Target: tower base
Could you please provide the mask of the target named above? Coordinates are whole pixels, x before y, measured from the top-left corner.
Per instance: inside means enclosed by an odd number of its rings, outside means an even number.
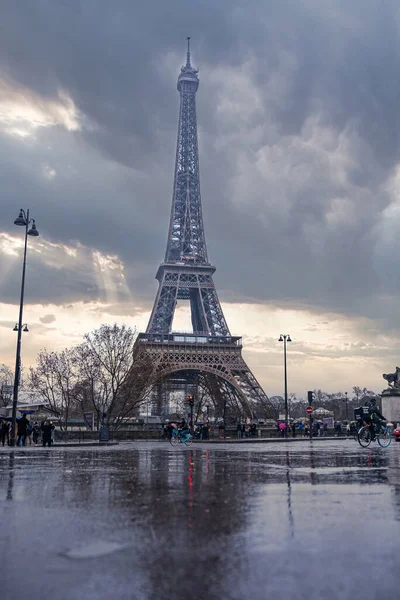
[[[240,336],[213,336],[195,333],[178,333],[158,334],[140,333],[136,341],[133,353],[133,362],[152,364],[152,376],[148,383],[147,389],[143,389],[143,395],[149,392],[148,388],[162,385],[175,380],[183,381],[192,386],[200,386],[211,400],[216,418],[226,419],[227,415],[231,415],[232,420],[244,417],[255,418],[268,418],[272,416],[272,408],[269,400],[242,357],[242,345]]]

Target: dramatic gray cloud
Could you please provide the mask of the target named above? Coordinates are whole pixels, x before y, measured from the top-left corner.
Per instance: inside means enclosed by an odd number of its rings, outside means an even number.
[[[171,198],[179,97],[174,84],[185,59],[185,35],[192,35],[192,61],[200,70],[200,87],[197,93],[203,209],[210,258],[218,268],[215,278],[221,299],[230,302],[276,303],[284,306],[372,319],[379,331],[399,330],[398,227],[400,223],[398,192],[400,182],[398,101],[400,96],[399,7],[395,0],[260,1],[148,2],[86,0],[19,2],[4,0],[0,7],[0,176],[2,187],[0,234],[19,238],[11,223],[20,206],[30,206],[41,230],[42,253],[31,251],[38,240],[30,240],[30,301],[44,304],[101,301],[127,306],[131,298],[143,309],[151,309],[156,287],[153,276],[164,254]],[[10,241],[3,237],[0,292],[2,302],[14,302],[20,276],[19,258],[10,251]]]
[[[55,315],[49,314],[48,314],[38,319],[43,324],[48,324],[52,323],[57,320],[56,319]]]

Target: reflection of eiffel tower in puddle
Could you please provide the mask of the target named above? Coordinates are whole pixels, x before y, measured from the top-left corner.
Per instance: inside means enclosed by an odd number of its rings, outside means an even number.
[[[200,190],[196,111],[196,93],[199,85],[198,72],[191,65],[189,39],[186,65],[182,67],[177,86],[180,96],[180,109],[173,195],[168,239],[165,259],[158,269],[156,277],[159,282],[159,288],[146,332],[138,335],[133,358],[138,359],[145,354],[151,360],[158,384],[160,409],[166,400],[161,391],[172,384],[179,387],[185,386],[185,393],[192,385],[205,387],[215,407],[217,416],[225,416],[226,410],[237,417],[241,414],[265,416],[270,402],[241,356],[241,338],[230,334],[217,294],[213,280],[215,269],[208,260],[203,224]],[[189,300],[193,333],[171,332],[177,300]]]

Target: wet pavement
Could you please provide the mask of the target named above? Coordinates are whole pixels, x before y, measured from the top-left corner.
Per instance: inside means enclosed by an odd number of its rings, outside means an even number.
[[[393,443],[386,451],[375,444],[365,451],[353,440],[337,441],[270,444],[170,446],[167,442],[138,442],[109,447],[0,449],[0,595],[2,599],[53,597],[58,600],[131,599],[278,599],[387,599],[399,590],[400,496],[400,443]]]

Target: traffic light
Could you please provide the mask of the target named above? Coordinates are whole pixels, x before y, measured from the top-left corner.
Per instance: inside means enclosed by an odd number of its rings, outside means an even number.
[[[309,391],[307,392],[308,394],[308,405],[310,405],[311,406],[314,399],[314,395],[313,391]]]
[[[187,398],[188,402],[190,406],[193,406],[194,402],[194,400],[193,396],[189,395]]]

